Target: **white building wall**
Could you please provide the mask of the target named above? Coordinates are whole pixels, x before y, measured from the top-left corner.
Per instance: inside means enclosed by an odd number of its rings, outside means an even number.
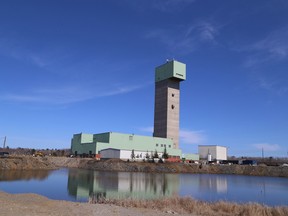
[[[131,157],[132,151],[130,150],[112,149],[105,149],[100,151],[101,157],[102,158],[106,158],[104,159],[111,158],[116,158],[126,160],[130,160],[132,159]],[[134,154],[135,158],[134,159],[137,160],[142,160],[146,158],[147,151],[135,151],[134,149]],[[160,153],[158,153],[159,158],[161,158],[163,154],[161,151]],[[150,158],[151,156],[151,152],[148,152],[149,156]],[[154,156],[154,152],[152,152],[153,154]]]
[[[120,150],[120,159],[131,159],[131,155],[132,151],[126,150]]]
[[[198,151],[200,159],[208,160],[208,154],[211,154],[212,160],[227,160],[227,148],[222,146],[210,145],[202,145],[204,146],[199,145],[198,147]]]
[[[216,159],[219,160],[227,160],[227,148],[222,146],[216,146]]]

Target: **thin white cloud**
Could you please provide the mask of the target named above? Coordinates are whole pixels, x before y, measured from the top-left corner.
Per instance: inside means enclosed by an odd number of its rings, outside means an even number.
[[[252,44],[239,48],[235,49],[238,51],[243,52],[248,52],[247,58],[245,62],[244,61],[244,66],[249,67],[261,66],[264,63],[274,61],[278,61],[283,60],[288,58],[288,26],[278,29],[272,32],[264,38]]]
[[[272,31],[272,32],[256,42],[246,46],[235,49],[239,52],[247,52],[246,57],[244,61],[243,66],[253,71],[251,75],[254,81],[254,87],[260,88],[270,92],[279,96],[285,95],[288,91],[286,71],[282,68],[278,66],[280,64],[286,64],[288,59],[288,26]],[[266,68],[271,68],[272,65],[277,65],[276,69],[272,71]],[[265,67],[268,65],[270,67]]]
[[[116,95],[123,94],[135,91],[139,89],[144,87],[144,85],[136,85],[132,86],[121,86],[111,90],[112,91],[103,92],[97,95],[96,97],[115,96],[113,95]]]
[[[288,40],[287,42],[288,34],[288,26],[284,28],[280,29],[273,32],[265,38],[262,40],[252,45],[251,49],[257,51],[263,51],[267,53],[267,55],[274,59],[282,59],[287,57],[288,55]]]
[[[146,38],[151,39],[157,39],[166,46],[168,50],[174,54],[188,54],[196,50],[204,43],[208,43],[217,44],[216,37],[219,33],[219,29],[220,27],[210,22],[206,21],[199,21],[187,27],[180,26],[173,31],[166,29],[159,29],[151,31],[146,34]]]
[[[265,151],[271,152],[280,150],[280,146],[277,144],[261,143],[257,143],[259,144],[253,144],[253,145],[256,149],[261,150],[263,149]]]
[[[180,142],[184,144],[203,144],[205,142],[206,138],[204,132],[205,131],[200,131],[184,130],[180,130],[180,135],[179,133],[180,138]]]
[[[5,101],[23,103],[37,103],[60,104],[69,104],[83,101],[101,97],[113,96],[117,95],[124,94],[135,91],[146,86],[145,83],[144,85],[124,86],[117,87],[108,90],[103,88],[102,90],[96,89],[90,88],[92,89],[84,89],[80,87],[73,87],[46,89],[38,89],[25,94],[19,93],[6,93],[0,94],[0,100]]]
[[[48,53],[47,51],[43,52],[43,51],[40,53],[34,52],[26,48],[25,48],[23,44],[18,44],[20,43],[11,39],[0,38],[0,54],[20,61],[27,62],[33,65],[35,65],[41,68],[42,68],[50,64],[51,64],[51,59],[53,58],[49,58],[47,54]],[[55,53],[53,53],[53,56],[55,56]],[[46,53],[45,55],[42,53]]]
[[[286,72],[283,68],[282,71],[273,71],[273,74],[269,71],[262,71],[262,70],[251,73],[251,76],[253,80],[253,88],[262,89],[267,91],[277,96],[283,96],[287,94],[288,92],[287,80],[286,76]]]
[[[210,22],[204,21],[199,21],[199,22],[191,26],[190,29],[188,29],[186,36],[197,34],[200,41],[209,42],[216,42],[216,41],[215,37],[218,35],[219,31],[219,27],[215,25]]]
[[[83,90],[80,90],[74,87],[72,88],[65,88],[41,89],[31,90],[30,92],[24,93],[4,93],[0,95],[0,100],[12,102],[25,103],[45,103],[60,104],[64,104],[71,103],[90,98]]]

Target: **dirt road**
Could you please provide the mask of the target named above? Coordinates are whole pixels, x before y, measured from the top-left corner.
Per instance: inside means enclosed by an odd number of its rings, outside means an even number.
[[[73,202],[53,200],[49,200],[48,198],[38,195],[34,194],[8,194],[0,191],[0,215],[11,216],[67,216],[77,216],[81,215],[94,216],[101,216],[105,215],[114,216],[152,216],[150,215],[165,216],[172,214],[148,209],[138,208],[126,208],[112,205],[100,204],[79,203]]]

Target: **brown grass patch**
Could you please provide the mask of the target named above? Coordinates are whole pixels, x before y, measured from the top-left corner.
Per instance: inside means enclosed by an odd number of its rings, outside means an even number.
[[[161,211],[166,212],[178,214],[190,214],[210,216],[250,216],[288,216],[288,207],[284,206],[274,207],[270,207],[263,205],[255,203],[239,204],[221,201],[215,202],[207,202],[195,200],[191,198],[187,197],[182,198],[180,197],[174,197],[152,200],[145,200],[123,199],[106,199],[102,197],[90,198],[89,203],[111,204],[124,207],[143,208],[147,208]]]

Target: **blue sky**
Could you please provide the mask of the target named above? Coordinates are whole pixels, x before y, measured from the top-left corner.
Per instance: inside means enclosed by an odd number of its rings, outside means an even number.
[[[288,1],[284,0],[154,0],[104,0],[1,0],[0,8],[0,143],[6,135],[8,147],[53,148],[69,148],[72,135],[76,133],[98,133],[111,131],[144,135],[152,135],[154,104],[154,68],[173,58],[187,65],[187,80],[181,83],[181,132],[180,145],[184,152],[197,152],[197,145],[221,145],[229,147],[229,155],[242,156],[261,156],[263,147],[265,156],[284,157],[288,156],[288,39]]]

